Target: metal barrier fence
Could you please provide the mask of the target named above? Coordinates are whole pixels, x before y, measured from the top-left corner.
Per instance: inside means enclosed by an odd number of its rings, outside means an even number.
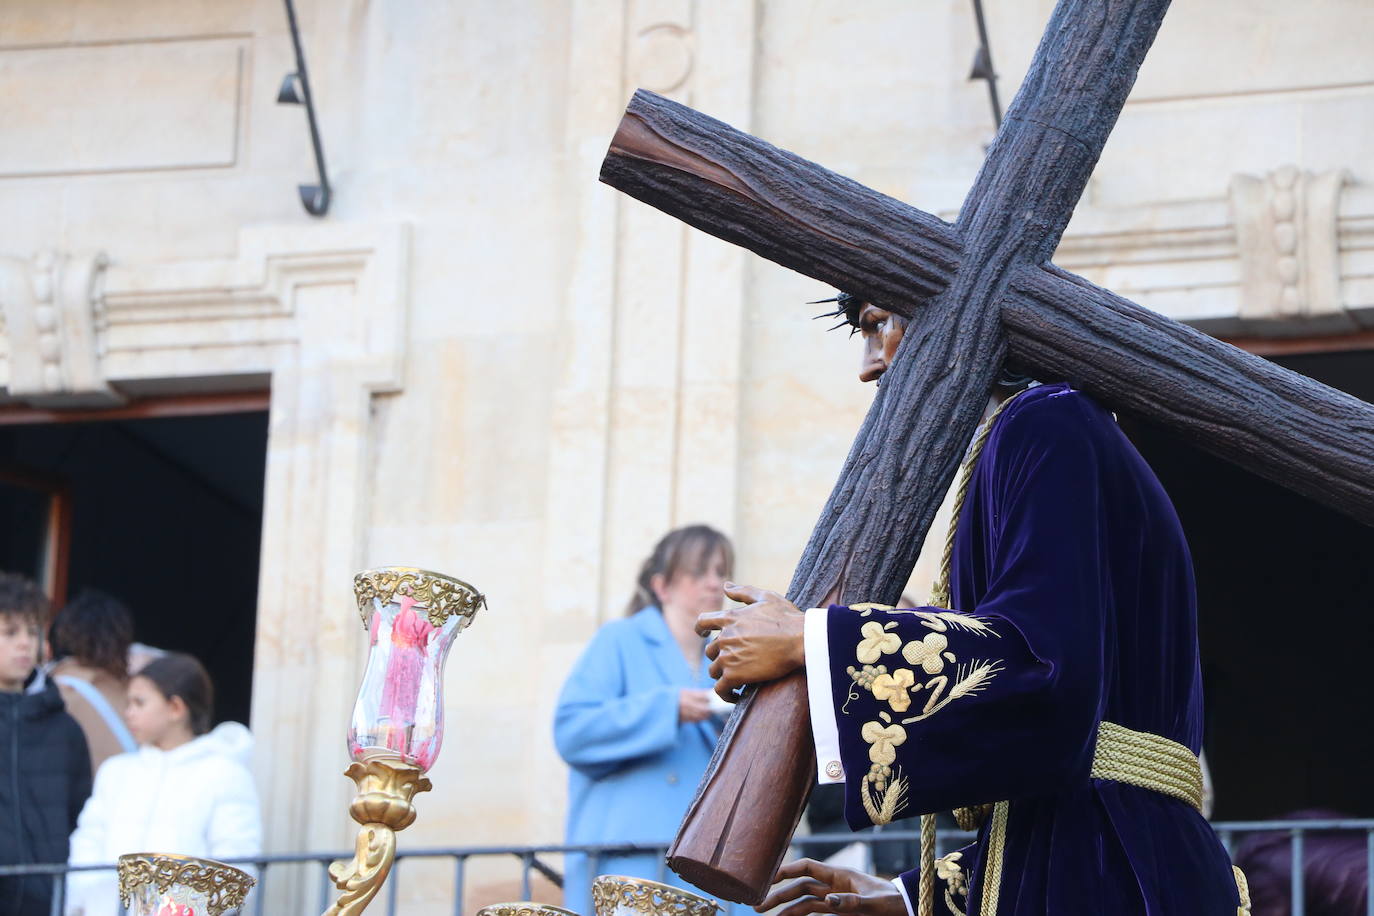
[[[466,871],[469,860],[481,858],[512,859],[520,861],[520,899],[530,899],[534,872],[561,886],[561,874],[545,859],[570,853],[588,855],[588,874],[599,874],[598,859],[613,855],[655,853],[659,863],[659,880],[668,873],[663,860],[667,844],[598,845],[486,846],[398,849],[395,866],[383,892],[384,898],[373,902],[371,913],[399,916],[398,901],[405,863],[418,860],[452,860],[453,916],[462,916]],[[1374,874],[1374,819],[1220,822],[1212,825],[1229,853],[1242,835],[1263,832],[1288,833],[1290,840],[1290,916],[1306,916],[1303,863],[1306,836],[1313,833],[1360,832],[1365,834],[1367,916],[1374,916],[1374,894],[1368,883]],[[326,870],[332,861],[351,858],[350,851],[265,855],[250,859],[227,860],[229,864],[255,868],[258,882],[241,916],[264,916],[266,893],[272,870],[295,866],[318,871],[318,903],[313,912],[322,913],[332,903],[334,888]],[[900,844],[910,848],[909,867],[915,867],[919,831],[890,829],[856,834],[822,834],[794,837],[793,851],[802,856],[818,848],[860,846],[864,862],[871,866],[876,848]],[[19,876],[46,877],[53,881],[54,891],[51,914],[61,916],[65,908],[65,876],[72,872],[113,871],[114,865],[71,867],[62,864],[44,865],[0,866],[0,877]],[[937,842],[942,854],[973,840],[975,834],[956,830],[939,830]]]

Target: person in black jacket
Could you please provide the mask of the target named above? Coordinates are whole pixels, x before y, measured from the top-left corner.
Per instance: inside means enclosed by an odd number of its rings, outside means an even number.
[[[37,670],[42,645],[41,628],[48,615],[48,600],[35,584],[20,575],[0,573],[0,865],[66,863],[69,837],[92,786],[89,753],[81,728],[65,710],[59,690]],[[0,877],[0,913],[4,916],[48,916],[52,904],[53,878],[45,877]]]

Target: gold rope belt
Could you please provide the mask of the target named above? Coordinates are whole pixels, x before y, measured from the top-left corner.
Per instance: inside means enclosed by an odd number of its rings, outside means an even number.
[[[1114,781],[1152,790],[1185,801],[1201,812],[1202,806],[1202,773],[1199,758],[1183,745],[1155,734],[1128,729],[1114,723],[1103,721],[1099,726],[1091,773],[1092,778]]]
[[[1090,777],[1113,781],[1154,791],[1184,801],[1201,812],[1203,791],[1201,764],[1197,757],[1184,745],[1155,734],[1133,730],[1103,720],[1099,725]],[[984,865],[986,875],[979,912],[984,916],[996,913],[1000,892],[1002,857],[1009,805],[1004,801],[991,806],[992,822]],[[934,861],[935,819],[931,814],[922,818],[922,858],[918,916],[931,916],[934,905]],[[947,893],[947,902],[952,912],[958,912]],[[1248,904],[1248,895],[1242,890],[1242,903]],[[971,827],[961,820],[960,827]]]

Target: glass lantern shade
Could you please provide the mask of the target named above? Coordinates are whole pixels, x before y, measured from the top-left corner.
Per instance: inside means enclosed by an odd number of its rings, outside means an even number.
[[[672,886],[646,879],[616,875],[601,875],[592,882],[592,897],[595,916],[720,916],[721,907],[715,900]]]
[[[120,856],[117,862],[120,897],[130,916],[216,916],[239,911],[255,882],[251,876],[242,870],[211,860],[168,854],[139,853]]]
[[[468,626],[479,607],[485,606],[485,598],[469,584],[445,575],[407,567],[385,567],[360,572],[355,578],[355,594],[369,640],[369,654],[348,735],[349,752],[357,762],[376,756],[396,756],[426,772],[437,758],[443,739],[443,668],[455,636]]]

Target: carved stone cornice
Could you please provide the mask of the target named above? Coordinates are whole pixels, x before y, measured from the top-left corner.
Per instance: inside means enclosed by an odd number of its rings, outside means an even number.
[[[1341,273],[1338,227],[1340,193],[1348,178],[1343,170],[1312,173],[1287,164],[1263,176],[1235,175],[1230,185],[1230,201],[1237,234],[1241,273],[1240,317],[1244,319],[1290,320],[1335,317],[1347,324],[1341,299]]]
[[[0,257],[0,305],[5,327],[7,376],[3,381],[10,395],[36,406],[106,406],[122,403],[124,399],[105,379],[99,345],[100,287],[108,261],[104,253],[76,255],[48,250],[29,258]]]

